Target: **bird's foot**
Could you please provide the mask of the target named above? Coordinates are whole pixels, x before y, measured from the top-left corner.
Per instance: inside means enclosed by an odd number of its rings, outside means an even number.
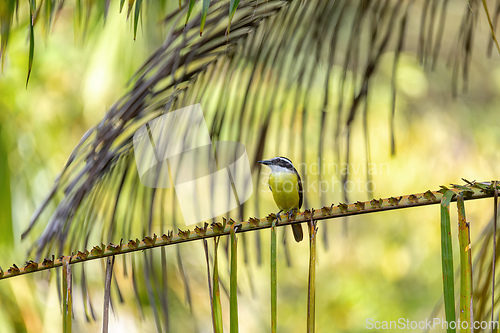
[[[278,220],[279,220],[280,223],[281,221],[281,216],[280,215],[283,211],[284,210],[280,210],[277,214],[278,215],[276,215]]]
[[[287,216],[289,221],[295,220],[297,213],[297,208],[296,210],[295,208],[287,212]]]

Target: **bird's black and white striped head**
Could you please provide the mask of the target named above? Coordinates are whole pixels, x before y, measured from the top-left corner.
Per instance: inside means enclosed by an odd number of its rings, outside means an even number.
[[[296,169],[294,168],[293,164],[288,158],[284,157],[277,157],[267,160],[259,161],[259,163],[266,165],[270,167],[272,172],[290,172],[297,173]]]

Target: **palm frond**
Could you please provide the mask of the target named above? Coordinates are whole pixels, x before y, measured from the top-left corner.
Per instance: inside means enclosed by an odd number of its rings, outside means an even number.
[[[132,79],[130,91],[111,107],[99,125],[86,133],[69,158],[46,200],[34,215],[27,235],[57,193],[64,193],[47,227],[37,241],[38,254],[50,247],[62,252],[70,234],[74,235],[72,246],[87,245],[75,238],[84,230],[86,242],[99,225],[107,230],[105,234],[95,231],[105,243],[132,236],[133,221],[142,220],[144,233],[151,234],[153,223],[164,207],[156,190],[140,188],[133,163],[132,134],[141,126],[150,120],[169,111],[200,101],[207,106],[205,113],[213,140],[232,140],[245,143],[250,154],[253,173],[257,172],[256,161],[273,152],[284,151],[305,163],[312,147],[297,146],[298,140],[312,139],[318,143],[315,154],[321,158],[328,156],[346,163],[350,161],[350,139],[353,121],[358,117],[362,105],[367,103],[370,86],[382,57],[396,41],[394,69],[397,65],[397,54],[404,52],[405,26],[412,9],[412,2],[402,3],[360,1],[356,4],[348,1],[325,2],[247,1],[239,5],[230,34],[225,36],[225,19],[229,4],[214,2],[208,15],[204,36],[200,38],[196,32],[201,20],[201,12],[183,28],[181,11],[170,16],[171,29],[162,46],[155,51]],[[462,67],[463,81],[466,87],[475,24],[467,6],[457,42],[458,51],[452,58],[455,71]],[[424,9],[419,44],[421,61],[435,57],[443,29],[433,32],[435,16],[428,20]],[[249,204],[241,206],[239,219],[244,219]],[[349,41],[341,39],[339,32],[350,31]],[[332,75],[340,70],[339,82],[332,84]],[[369,48],[358,43],[362,38],[369,38]],[[311,137],[309,128],[320,128],[318,134]],[[340,156],[341,140],[345,146],[345,156]],[[293,111],[290,119],[285,112],[288,108]],[[342,183],[347,183],[348,175],[343,174]],[[279,147],[283,141],[291,144],[286,147]],[[340,48],[345,50],[345,55],[335,51]],[[296,96],[292,102],[284,96]],[[478,6],[479,1],[473,1],[470,6]],[[295,123],[302,123],[302,128],[295,128]],[[333,141],[335,150],[327,149]],[[445,17],[443,13],[440,17],[442,26]],[[311,205],[310,198],[306,197],[306,204]],[[257,204],[253,211],[259,216]],[[344,200],[349,200],[344,189]],[[459,82],[455,75],[454,86]],[[123,213],[125,206],[131,207]]]

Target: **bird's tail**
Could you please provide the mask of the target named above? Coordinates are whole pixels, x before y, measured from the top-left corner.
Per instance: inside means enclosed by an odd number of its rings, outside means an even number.
[[[294,237],[296,242],[298,242],[302,241],[303,237],[303,233],[302,226],[301,224],[291,224]]]

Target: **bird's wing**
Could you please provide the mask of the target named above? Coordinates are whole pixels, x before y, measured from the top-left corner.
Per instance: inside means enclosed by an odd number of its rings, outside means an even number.
[[[294,170],[297,177],[298,183],[299,201],[299,203],[298,208],[300,209],[303,203],[303,187],[302,182],[300,176],[296,170],[295,171],[295,167]]]

